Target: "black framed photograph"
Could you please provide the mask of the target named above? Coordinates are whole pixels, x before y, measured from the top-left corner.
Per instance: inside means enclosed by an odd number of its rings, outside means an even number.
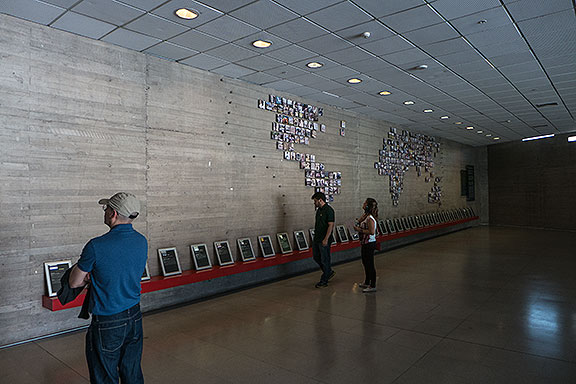
[[[343,225],[339,225],[336,227],[336,231],[338,235],[338,237],[341,243],[344,243],[349,241],[348,235],[346,229],[347,228]]]
[[[231,265],[229,264],[234,264],[234,260],[230,248],[229,243],[226,239],[225,241],[218,241],[214,242],[214,246],[216,253],[217,258],[220,266]]]
[[[385,224],[384,220],[380,219],[379,221],[378,219],[378,226],[380,233],[380,234],[384,235],[388,234],[388,231]]]
[[[415,217],[414,216],[410,216],[409,219],[411,229],[416,229],[418,227],[416,223]]]
[[[205,244],[195,244],[190,246],[191,251],[194,264],[196,270],[203,270],[212,268],[212,264],[207,245]]]
[[[44,264],[44,268],[47,287],[47,294],[50,298],[56,296],[58,291],[61,287],[61,283],[60,281],[65,272],[71,267],[71,260],[60,260],[62,261],[46,262]]]
[[[353,227],[351,230],[349,227],[349,231],[351,240],[356,241],[360,240],[359,239],[359,233],[354,230]]]
[[[402,217],[401,220],[402,223],[406,231],[407,231],[411,229],[410,226],[409,222],[407,218],[408,217]]]
[[[390,219],[386,219],[385,222],[388,232],[389,233],[391,234],[396,233],[396,229],[394,225],[392,220]]]
[[[141,277],[141,281],[146,281],[151,279],[148,266],[148,263],[146,263],[145,269]]]
[[[416,224],[418,228],[420,228],[424,226],[421,218],[419,215],[416,215],[415,218]]]
[[[395,227],[397,232],[401,232],[405,230],[404,229],[401,225],[400,220],[398,218],[394,218],[393,221]]]
[[[297,246],[300,251],[309,249],[309,247],[304,231],[299,230],[301,231],[294,231],[294,235],[295,241]]]
[[[242,239],[237,239],[238,249],[239,247],[240,254],[242,261],[248,261],[255,260],[256,257],[254,252],[250,238],[240,238]]]
[[[282,254],[291,253],[292,251],[292,247],[287,233],[278,233],[277,236],[278,243]]]
[[[275,251],[272,244],[272,241],[269,235],[262,235],[258,237],[258,241],[262,252],[262,256],[266,258],[266,257],[270,257],[275,256]]]
[[[170,276],[175,275],[183,273],[182,272],[176,248],[172,247],[170,248],[166,248],[158,249],[158,254],[160,263],[162,270],[163,276]]]

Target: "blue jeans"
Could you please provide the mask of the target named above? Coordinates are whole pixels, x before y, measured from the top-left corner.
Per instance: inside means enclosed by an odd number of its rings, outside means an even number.
[[[312,244],[313,258],[323,272],[321,278],[321,282],[327,283],[329,278],[332,273],[331,262],[330,248],[330,244],[323,246],[321,242],[313,242]]]
[[[98,315],[93,315],[91,324],[86,335],[86,353],[91,383],[118,383],[119,378],[123,384],[144,383],[141,367],[141,360],[143,345],[142,315],[139,304],[127,310],[117,314],[108,316]]]

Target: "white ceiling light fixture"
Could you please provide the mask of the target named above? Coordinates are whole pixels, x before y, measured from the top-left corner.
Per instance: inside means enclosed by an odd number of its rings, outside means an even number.
[[[493,140],[500,140],[500,137],[494,137]]]
[[[362,82],[362,80],[358,78],[351,78],[347,80],[348,83],[353,84],[358,84]]]
[[[466,129],[468,130],[472,130],[475,128],[472,126],[467,126]]]
[[[434,111],[431,109],[426,109],[422,111],[425,113],[431,113]]]
[[[537,140],[541,139],[550,138],[555,136],[555,134],[550,134],[546,135],[543,135],[531,137],[523,138],[522,140],[523,142],[528,141]]]
[[[410,100],[406,101],[404,101],[403,104],[406,105],[411,105],[415,104],[415,102]]]
[[[453,124],[460,125],[464,123],[460,121],[459,121],[457,122],[456,122]]]
[[[569,137],[568,138],[568,142],[576,142],[576,136],[571,136]]]
[[[482,130],[478,130],[477,133],[477,134],[481,134],[484,132]]]
[[[384,96],[389,95],[392,93],[389,91],[382,91],[377,94]]]
[[[306,66],[313,69],[320,68],[323,66],[323,63],[317,62],[310,62],[306,64]]]
[[[439,118],[444,120],[446,119],[449,119],[449,116],[442,116]]]
[[[191,20],[196,18],[200,15],[197,11],[191,10],[185,8],[181,8],[177,10],[176,9],[175,13],[178,17],[187,20]]]
[[[493,135],[491,134],[486,134],[486,137],[490,137]]]
[[[252,41],[252,45],[257,48],[267,48],[271,46],[272,44],[272,42],[261,40],[257,40],[253,42]]]

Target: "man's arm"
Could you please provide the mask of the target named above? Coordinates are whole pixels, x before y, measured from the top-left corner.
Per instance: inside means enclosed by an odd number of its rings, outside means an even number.
[[[323,239],[322,244],[322,245],[327,247],[330,236],[332,233],[334,226],[334,222],[328,222],[328,226],[325,238]]]
[[[89,281],[89,277],[88,273],[83,271],[76,265],[73,268],[72,272],[70,274],[69,280],[69,284],[71,288],[79,288],[85,286]]]

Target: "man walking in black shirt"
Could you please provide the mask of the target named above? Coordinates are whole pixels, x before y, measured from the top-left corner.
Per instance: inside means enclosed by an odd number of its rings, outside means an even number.
[[[332,207],[326,203],[326,197],[324,193],[320,192],[316,192],[312,197],[316,209],[314,238],[312,243],[313,257],[323,272],[320,281],[314,286],[317,288],[322,288],[327,286],[329,281],[335,274],[331,267],[331,262],[330,247],[333,240],[332,232],[334,227],[335,213]]]

